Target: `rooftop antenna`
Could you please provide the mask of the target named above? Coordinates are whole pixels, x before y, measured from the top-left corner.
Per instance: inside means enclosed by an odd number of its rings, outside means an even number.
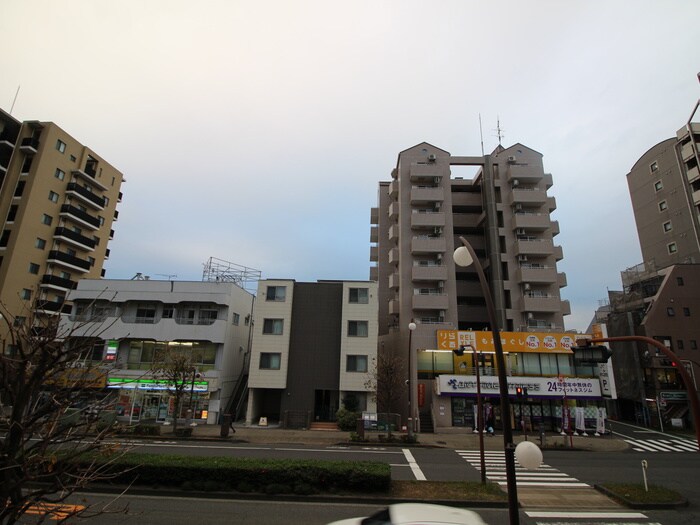
[[[501,117],[497,116],[497,128],[496,128],[499,145],[500,146],[502,146],[502,139],[504,136],[504,131],[500,126],[500,118]]]
[[[10,114],[11,116],[16,102],[21,85],[18,85],[18,87],[10,109]]]
[[[480,130],[481,148],[482,156],[484,156],[484,148],[483,135],[482,124],[481,115],[479,112],[479,126]]]

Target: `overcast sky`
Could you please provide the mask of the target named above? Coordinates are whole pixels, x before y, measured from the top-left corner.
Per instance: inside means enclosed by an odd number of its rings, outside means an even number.
[[[634,1],[334,1],[74,1],[0,0],[0,33],[4,41],[0,64],[0,107],[8,111],[20,85],[13,116],[54,122],[124,173],[123,200],[106,268],[108,278],[132,278],[138,271],[153,278],[202,279],[203,263],[212,256],[261,270],[264,278],[325,279],[368,279],[369,271],[370,208],[376,206],[378,181],[389,180],[399,152],[425,140],[457,156],[481,153],[478,118],[482,116],[486,152],[497,146],[496,121],[499,116],[506,146],[519,142],[544,154],[545,171],[552,172],[560,232],[554,241],[563,247],[564,259],[559,266],[569,280],[561,295],[572,302],[565,328],[584,330],[608,289],[621,289],[619,272],[642,261],[625,176],[644,151],[674,134],[685,123],[700,93],[699,1]]]

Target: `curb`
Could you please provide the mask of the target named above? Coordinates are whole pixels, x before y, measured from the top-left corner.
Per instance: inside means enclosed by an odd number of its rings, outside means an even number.
[[[689,502],[685,497],[680,500],[675,502],[660,502],[640,503],[634,502],[628,499],[616,492],[614,492],[598,484],[593,484],[594,488],[601,493],[621,503],[629,508],[640,510],[656,510],[673,509],[688,506]]]

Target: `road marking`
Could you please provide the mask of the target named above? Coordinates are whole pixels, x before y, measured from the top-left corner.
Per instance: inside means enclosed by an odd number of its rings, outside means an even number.
[[[59,504],[42,502],[31,506],[25,511],[25,514],[47,516],[51,520],[62,521],[83,511],[86,507],[82,505]]]
[[[670,439],[655,439],[649,440],[625,439],[626,442],[630,444],[633,450],[639,452],[697,452],[698,450],[697,444],[693,441],[688,440]]]
[[[422,471],[416,462],[410,450],[408,449],[402,449],[402,451],[416,479],[417,480],[421,480],[425,482],[426,478]]]
[[[641,513],[633,512],[567,512],[545,511],[526,511],[526,516],[533,518],[557,518],[580,519],[592,518],[593,519],[645,519],[649,517]]]

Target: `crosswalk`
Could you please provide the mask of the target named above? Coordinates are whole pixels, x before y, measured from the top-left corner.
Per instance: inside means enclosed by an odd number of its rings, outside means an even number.
[[[542,464],[536,471],[529,471],[516,464],[516,481],[518,487],[565,487],[573,488],[589,487],[591,486],[548,465]],[[507,485],[505,463],[505,456],[503,451],[484,451],[487,478],[503,486]],[[468,450],[457,450],[456,452],[473,467],[480,471],[480,451]]]
[[[698,444],[694,441],[682,439],[640,439],[626,438],[625,441],[630,444],[632,450],[639,452],[698,452]]]

